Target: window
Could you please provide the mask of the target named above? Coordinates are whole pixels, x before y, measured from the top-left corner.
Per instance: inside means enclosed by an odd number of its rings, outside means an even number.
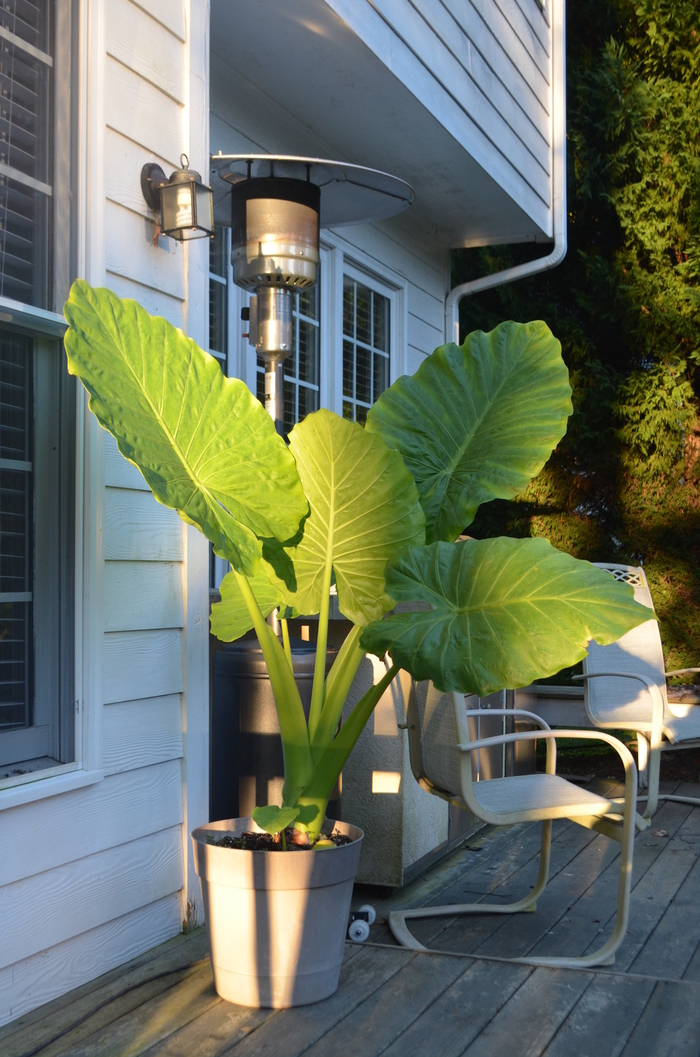
[[[228,285],[230,229],[216,224],[214,236],[210,241],[209,286],[209,352],[222,362],[222,369],[226,372],[228,345]]]
[[[0,345],[0,779],[73,761],[73,583],[74,575],[72,534],[75,389],[63,367],[62,354],[57,342],[15,333],[1,332]]]
[[[51,78],[53,59],[49,53],[52,6],[48,0],[3,0],[0,13],[0,296],[46,308],[49,282],[48,216],[52,193],[50,181],[51,129]]]
[[[390,299],[351,276],[345,275],[343,285],[343,417],[364,424],[370,406],[390,384]]]
[[[296,423],[301,421],[308,414],[319,408],[320,371],[320,300],[319,281],[315,286],[307,290],[294,293],[293,322],[293,350],[284,363],[284,430],[287,435]],[[264,403],[264,361],[257,358],[257,397]]]
[[[76,387],[67,372],[61,341],[47,334],[61,332],[46,320],[68,293],[75,239],[69,201],[74,194],[70,128],[74,115],[71,81],[72,0],[3,0],[0,9],[0,487],[0,779],[8,780],[76,760],[74,666],[74,579]],[[49,312],[25,312],[16,326],[11,308],[14,301]]]

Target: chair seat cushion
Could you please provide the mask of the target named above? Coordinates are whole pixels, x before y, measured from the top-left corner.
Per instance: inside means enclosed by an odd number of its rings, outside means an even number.
[[[557,775],[533,774],[491,780],[475,783],[472,788],[477,801],[487,812],[507,816],[504,822],[531,821],[546,818],[568,818],[578,815],[600,815],[620,812],[620,805],[576,785]]]
[[[663,731],[665,735],[671,742],[676,743],[693,740],[700,739],[700,706],[690,704],[687,708],[687,715],[676,716],[666,713],[663,722]]]

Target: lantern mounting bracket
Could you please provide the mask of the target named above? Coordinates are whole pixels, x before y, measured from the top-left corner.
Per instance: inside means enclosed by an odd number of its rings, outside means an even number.
[[[160,165],[156,163],[146,163],[142,168],[140,177],[140,181],[142,193],[148,207],[152,210],[157,212],[160,207],[160,191],[163,186],[169,182],[164,171]]]

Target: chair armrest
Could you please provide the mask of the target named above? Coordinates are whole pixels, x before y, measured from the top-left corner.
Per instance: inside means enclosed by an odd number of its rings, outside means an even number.
[[[576,675],[571,678],[575,680],[584,682],[596,678],[627,678],[641,682],[650,695],[652,703],[651,744],[652,750],[660,748],[661,742],[664,703],[657,686],[644,676],[638,674],[625,672],[597,672],[583,675]],[[589,707],[592,718],[596,719]]]
[[[487,709],[475,709],[465,710],[466,716],[478,716],[480,717],[501,715],[506,716],[524,716],[536,723],[543,729],[549,730],[551,729],[548,723],[536,714],[523,709],[495,709],[489,708]]]
[[[605,741],[613,747],[621,758],[625,769],[625,809],[631,808],[632,817],[636,810],[637,768],[631,753],[627,747],[615,737],[602,731],[562,730],[529,731],[483,739],[457,746],[459,750],[465,752],[491,745],[542,739],[552,740],[556,745],[556,739],[562,737],[572,739]]]
[[[654,688],[654,684],[646,677],[636,673],[622,672],[597,672],[572,676],[572,680],[579,681],[585,681],[596,678],[605,677],[626,678],[638,681],[645,685],[650,691]],[[675,674],[673,673],[664,673],[667,674]]]
[[[466,752],[479,748],[497,744],[531,740],[564,738],[582,740],[601,740],[607,742],[616,750],[623,760],[623,763],[630,763],[637,769],[629,749],[618,739],[604,731],[594,730],[583,730],[579,729],[570,730],[564,729],[541,731],[527,731],[494,736],[465,743],[461,743],[457,746],[460,751]]]
[[[465,710],[462,714],[468,716],[484,717],[485,715],[496,716],[525,716],[531,721],[539,725],[541,729],[547,730],[551,729],[548,723],[534,713],[520,709],[475,709]],[[547,773],[555,774],[556,768],[556,742],[547,742],[546,769]],[[502,736],[492,736],[497,739]]]
[[[649,789],[649,795],[647,803],[646,817],[652,817],[656,809],[658,798],[661,741],[664,709],[664,702],[658,687],[645,677],[634,673],[610,672],[600,672],[572,677],[576,680],[585,681],[592,678],[605,677],[617,677],[634,679],[643,684],[651,697],[652,705],[652,717],[650,737],[650,746],[651,752],[648,781]],[[587,704],[587,709],[592,719],[597,720]]]
[[[696,673],[700,673],[700,667],[692,667],[690,668],[685,668],[677,670],[664,673],[666,677],[670,677],[677,676],[683,674]]]

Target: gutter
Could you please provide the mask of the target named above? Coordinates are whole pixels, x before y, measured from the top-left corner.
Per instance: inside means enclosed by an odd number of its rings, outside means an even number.
[[[464,283],[454,288],[447,296],[445,306],[445,340],[459,344],[459,306],[462,298],[554,268],[565,258],[567,248],[566,157],[565,52],[565,0],[552,0],[552,185],[554,244],[551,253],[541,258]]]

